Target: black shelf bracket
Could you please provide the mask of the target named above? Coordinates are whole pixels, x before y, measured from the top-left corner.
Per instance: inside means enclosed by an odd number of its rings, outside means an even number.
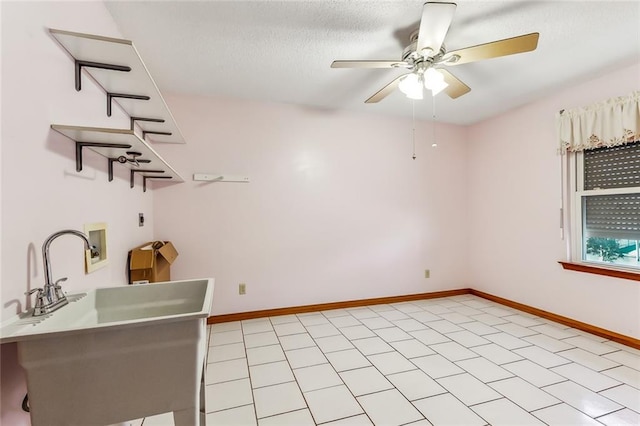
[[[139,159],[135,158],[129,159],[124,156],[122,156],[115,158],[108,158],[108,180],[110,183],[113,179],[113,165],[115,161],[122,164],[129,162],[133,164],[142,163],[146,164],[151,163],[151,160],[145,159]],[[127,154],[131,155],[131,152],[127,152]]]
[[[166,121],[163,119],[150,118],[142,117],[136,117],[132,116],[131,118],[130,116],[130,130],[134,130],[134,127],[135,121],[143,121],[150,122],[163,123]]]
[[[134,188],[134,183],[135,173],[165,173],[165,171],[164,170],[154,169],[131,169],[130,172],[130,188]]]
[[[150,131],[142,131],[142,138],[144,141],[147,134],[165,135],[169,136],[172,135],[172,132],[168,132]]]
[[[109,118],[112,114],[112,98],[121,98],[141,100],[150,100],[151,98],[145,95],[138,95],[119,93],[115,93],[107,92],[107,115]]]
[[[131,67],[127,66],[116,65],[110,64],[87,61],[79,60],[75,60],[75,85],[76,91],[81,91],[81,72],[83,67],[87,67],[104,69],[116,71],[127,72],[131,72]]]
[[[143,192],[146,192],[146,187],[147,189],[146,182],[149,179],[171,179],[174,177],[170,176],[144,176],[143,174]]]
[[[131,148],[131,145],[125,144],[102,143],[92,142],[88,142],[76,141],[76,171],[78,172],[82,171],[83,163],[83,159],[82,150],[84,147],[105,148],[116,148],[127,149]]]

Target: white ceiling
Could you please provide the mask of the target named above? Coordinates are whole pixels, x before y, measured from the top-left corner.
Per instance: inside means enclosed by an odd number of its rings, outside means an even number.
[[[412,117],[412,102],[397,91],[377,104],[364,104],[364,100],[404,71],[383,69],[330,69],[333,59],[399,59],[410,32],[418,26],[424,1],[381,1],[329,0],[263,1],[108,1],[107,6],[125,37],[133,41],[162,92],[230,97],[318,107],[331,111],[348,110]],[[450,71],[472,88],[471,92],[454,101],[442,93],[435,98],[437,121],[461,124],[470,124],[548,95],[570,85],[640,60],[640,1],[479,1],[459,0],[457,10],[445,42],[447,49],[452,50],[533,32],[541,33],[537,51],[452,67]],[[416,118],[431,119],[433,106],[430,95],[416,102]]]

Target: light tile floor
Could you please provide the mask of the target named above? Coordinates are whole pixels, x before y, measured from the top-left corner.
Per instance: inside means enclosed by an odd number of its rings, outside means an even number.
[[[640,351],[470,295],[276,317],[211,325],[206,375],[206,401],[207,425],[418,425],[572,425],[576,424],[640,425]],[[173,425],[171,414],[145,418],[143,426]]]

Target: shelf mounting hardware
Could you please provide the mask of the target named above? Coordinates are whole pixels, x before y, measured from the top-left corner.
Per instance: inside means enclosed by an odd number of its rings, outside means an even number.
[[[142,139],[146,141],[145,136],[148,134],[164,135],[171,136],[172,134],[172,132],[168,132],[152,131],[142,131]]]
[[[133,158],[128,158],[124,156],[120,156],[116,158],[108,158],[108,180],[110,183],[113,179],[113,165],[116,161],[119,163],[124,164],[128,162],[132,164],[136,167],[139,167],[139,164],[142,163],[146,164],[151,163],[152,160],[136,158],[141,155],[141,153],[132,151],[128,151],[125,153]]]
[[[76,91],[81,91],[81,72],[83,67],[87,67],[104,69],[125,72],[130,72],[132,67],[126,66],[116,65],[103,63],[80,60],[75,60],[75,85]]]
[[[143,121],[150,122],[163,123],[166,121],[163,119],[150,118],[142,117],[136,117],[132,116],[131,118],[130,116],[130,130],[134,130],[134,127],[135,121]]]
[[[126,164],[127,162],[131,164],[135,167],[139,167],[141,162],[142,163],[149,163],[152,161],[150,160],[138,158],[143,154],[141,152],[133,151],[128,151],[125,153],[131,157],[129,159],[125,156],[119,156],[117,159],[118,162],[122,164]]]
[[[134,188],[134,183],[135,173],[165,173],[165,171],[164,170],[156,169],[131,169],[130,172],[130,188]]]
[[[145,95],[134,95],[130,94],[118,93],[107,92],[107,115],[109,118],[112,114],[112,98],[121,98],[141,100],[150,100],[151,98]]]
[[[146,192],[146,181],[149,179],[171,179],[174,177],[170,176],[147,176],[143,175],[143,192]]]
[[[76,141],[76,171],[78,172],[82,171],[83,163],[82,149],[85,147],[115,148],[129,149],[132,145],[124,144],[104,143],[92,142],[88,142]]]

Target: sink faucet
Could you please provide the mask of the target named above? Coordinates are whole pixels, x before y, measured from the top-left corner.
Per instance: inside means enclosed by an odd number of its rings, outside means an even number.
[[[44,273],[45,275],[45,284],[43,288],[33,289],[28,294],[38,291],[37,299],[33,315],[38,316],[50,313],[67,304],[68,300],[64,294],[59,283],[67,280],[67,278],[62,278],[54,282],[52,280],[50,256],[49,252],[51,243],[57,238],[66,234],[70,234],[79,237],[84,241],[86,249],[91,251],[91,258],[100,255],[94,246],[92,246],[88,238],[84,233],[74,230],[63,230],[50,235],[44,242],[42,248]]]

